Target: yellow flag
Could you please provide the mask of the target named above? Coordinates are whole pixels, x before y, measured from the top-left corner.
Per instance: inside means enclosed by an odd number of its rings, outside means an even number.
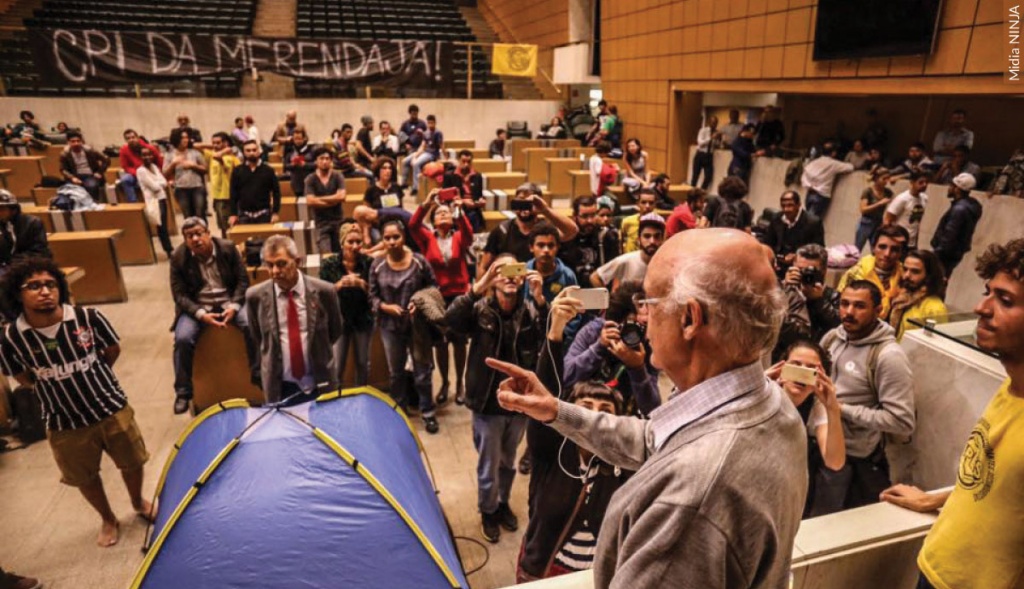
[[[536,45],[493,44],[492,73],[498,75],[532,77],[536,75],[538,49]]]

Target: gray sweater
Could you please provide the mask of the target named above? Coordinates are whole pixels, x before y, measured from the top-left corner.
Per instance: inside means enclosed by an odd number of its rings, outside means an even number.
[[[852,342],[842,325],[821,338],[832,358],[832,379],[835,383],[837,399],[840,401],[847,455],[862,458],[869,457],[881,442],[883,433],[905,436],[911,435],[915,427],[915,410],[913,373],[904,350],[895,340],[895,329],[880,320],[868,336]],[[874,346],[880,346],[872,379],[869,383],[869,356]]]
[[[807,490],[806,433],[795,409],[776,384],[765,381],[764,386],[745,395],[741,401],[718,407],[678,430],[655,450],[653,422],[593,412],[561,401],[553,428],[609,463],[638,471],[612,498],[600,531],[594,565],[595,587],[659,587],[715,589],[753,588],[778,589],[788,586],[791,556]]]

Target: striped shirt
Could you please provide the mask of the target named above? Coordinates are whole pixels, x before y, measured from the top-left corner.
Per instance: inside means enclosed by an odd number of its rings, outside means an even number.
[[[119,339],[111,324],[98,310],[64,305],[62,322],[51,328],[41,330],[32,328],[26,321],[23,315],[4,329],[0,341],[0,368],[5,375],[12,376],[30,372],[34,375],[36,393],[40,396],[42,410],[47,429],[53,431],[76,429],[96,423],[127,406],[127,399],[111,368],[99,354],[103,350],[118,343]]]

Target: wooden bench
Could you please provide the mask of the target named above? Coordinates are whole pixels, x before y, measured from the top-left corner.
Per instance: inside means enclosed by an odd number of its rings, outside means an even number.
[[[228,230],[228,238],[237,245],[242,244],[249,238],[257,238],[264,239],[273,235],[284,235],[292,238],[295,242],[300,255],[304,256],[309,253],[316,253],[316,240],[315,233],[310,224],[299,221],[268,224],[237,225]]]
[[[42,163],[45,156],[7,156],[0,158],[0,168],[11,170],[7,179],[7,188],[14,196],[27,199],[31,197],[31,190],[42,182],[44,173]]]
[[[0,168],[0,187],[9,190],[8,186],[7,177],[11,174],[12,170],[4,168]]]
[[[120,263],[126,265],[138,265],[156,263],[156,255],[152,240],[153,234],[142,204],[107,205],[103,210],[86,211],[75,213],[56,210],[34,205],[23,206],[22,211],[41,220],[48,233],[55,233],[71,231],[124,230],[122,234],[115,244]]]
[[[473,168],[478,172],[482,174],[487,173],[496,173],[508,171],[508,164],[505,160],[483,159],[474,159],[473,164]]]
[[[540,140],[522,139],[517,139],[506,142],[511,156],[511,170],[516,171],[525,172],[527,164],[524,150],[528,148],[537,148],[544,147],[544,143]]]
[[[446,139],[444,142],[444,148],[457,150],[466,149],[475,149],[475,140]]]
[[[266,399],[262,389],[251,382],[244,336],[241,330],[233,324],[223,328],[204,326],[196,343],[193,370],[193,391],[192,410],[194,415],[217,403],[231,399],[242,398],[255,405],[262,405]]]
[[[570,184],[570,189],[569,193],[570,199],[574,200],[578,197],[583,196],[588,196],[592,195],[590,184],[590,173],[588,169],[579,170],[575,169],[567,172]]]
[[[493,173],[483,174],[484,190],[503,190],[509,192],[514,192],[517,187],[526,181],[526,174],[521,172],[502,172],[498,173]]]
[[[495,231],[500,224],[510,217],[503,211],[485,211],[483,212],[485,228],[485,232]]]
[[[74,266],[82,268],[84,275],[75,285],[75,298],[79,304],[88,304],[127,301],[127,294],[115,245],[115,241],[124,233],[122,229],[54,233],[47,236],[54,259],[60,266]]]
[[[490,153],[489,149],[475,149],[470,149],[473,156],[474,164],[482,160],[488,160],[492,159]],[[457,159],[457,151],[461,150],[455,150],[455,155]],[[497,161],[504,161],[502,160],[494,160]]]

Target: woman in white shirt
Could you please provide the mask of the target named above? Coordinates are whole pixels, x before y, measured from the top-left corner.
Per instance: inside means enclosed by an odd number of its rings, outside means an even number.
[[[142,190],[147,209],[148,211],[154,202],[159,210],[159,223],[156,227],[160,243],[165,253],[169,258],[173,250],[167,228],[167,207],[166,198],[167,180],[156,164],[154,153],[147,147],[143,147],[141,151],[141,158],[144,164],[138,167],[136,173],[137,180]]]

